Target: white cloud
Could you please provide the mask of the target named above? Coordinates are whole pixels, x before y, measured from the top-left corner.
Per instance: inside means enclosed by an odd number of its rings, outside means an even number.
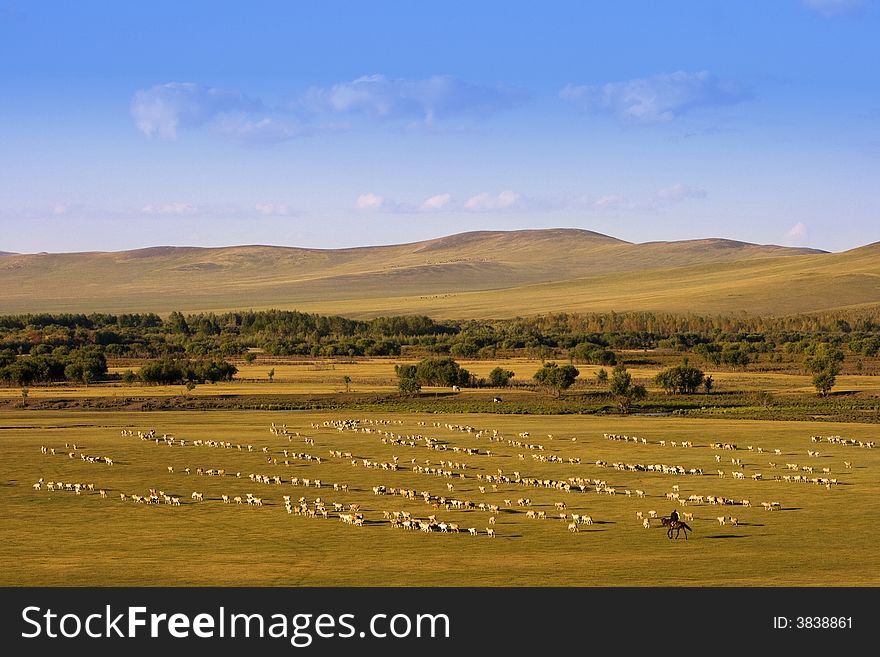
[[[67,213],[70,208],[70,204],[55,204],[52,208],[52,214],[56,216],[63,215]]]
[[[175,203],[160,205],[149,204],[141,208],[141,213],[148,215],[175,216],[183,216],[194,215],[199,212],[198,207],[188,203],[177,202]]]
[[[356,201],[355,206],[357,209],[362,210],[374,211],[382,208],[385,201],[382,196],[377,195],[371,192],[359,195]]]
[[[801,0],[805,6],[826,18],[832,18],[838,16],[857,12],[867,5],[867,0]]]
[[[253,146],[266,146],[312,134],[313,130],[289,117],[267,117],[250,119],[246,114],[237,113],[233,115],[224,115],[219,117],[215,124],[216,131],[228,139],[240,145]]]
[[[362,115],[379,119],[417,119],[430,125],[437,119],[465,116],[484,116],[514,107],[526,97],[522,92],[508,88],[487,86],[470,83],[449,75],[437,75],[422,79],[390,79],[378,74],[359,77],[352,81],[339,83],[327,88],[312,87],[301,99],[299,103],[313,112],[336,114],[342,113]]]
[[[447,75],[438,75],[422,79],[390,79],[380,75],[371,75],[325,87],[312,87],[289,105],[272,107],[239,91],[219,89],[194,83],[171,82],[136,91],[131,101],[130,112],[135,125],[147,137],[174,140],[180,131],[209,126],[219,135],[241,145],[254,146],[269,145],[321,132],[350,128],[336,123],[341,117],[358,116],[383,120],[415,120],[415,125],[434,126],[436,121],[450,118],[486,116],[516,106],[526,97],[519,90],[475,84]]]
[[[473,211],[487,211],[507,209],[511,208],[519,204],[522,196],[518,193],[510,190],[506,190],[496,195],[492,195],[488,193],[484,192],[471,197],[465,203],[465,209]]]
[[[136,127],[148,137],[158,137],[164,139],[176,139],[178,128],[194,128],[205,124],[226,113],[242,111],[252,111],[260,109],[262,105],[259,101],[249,98],[238,92],[222,90],[192,83],[180,83],[172,82],[136,92],[131,102],[130,111]]]
[[[422,211],[433,211],[442,209],[450,203],[451,197],[450,193],[442,193],[430,197],[423,202],[419,207]]]
[[[611,214],[618,214],[622,212],[656,213],[664,210],[675,204],[694,199],[705,199],[708,195],[705,190],[681,183],[659,189],[650,196],[626,196],[614,193],[603,194],[597,197],[583,196],[572,199],[568,202],[568,207]]]
[[[587,205],[602,210],[633,210],[638,208],[639,204],[617,194],[607,194],[601,196],[594,201],[590,202],[588,200]]]
[[[696,188],[679,183],[659,190],[656,194],[657,200],[666,203],[673,203],[690,199],[701,199],[706,198],[707,194],[705,190]]]
[[[672,73],[655,75],[651,77],[609,83],[599,86],[568,84],[560,93],[560,97],[581,109],[594,113],[609,114],[623,119],[640,123],[657,123],[670,121],[696,108],[733,104],[746,98],[746,94],[731,83],[720,80],[707,71],[693,72],[678,71]]]
[[[289,206],[285,204],[262,203],[258,203],[253,207],[257,212],[265,216],[288,216],[294,213]]]
[[[595,205],[599,207],[603,207],[616,206],[621,204],[625,200],[618,195],[603,195],[595,201]]]
[[[802,222],[798,222],[791,227],[785,234],[785,240],[787,244],[803,244],[807,235],[807,226]]]

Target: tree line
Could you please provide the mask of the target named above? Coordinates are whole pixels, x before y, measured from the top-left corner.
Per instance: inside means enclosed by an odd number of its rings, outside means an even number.
[[[568,359],[572,364],[617,365],[622,350],[662,349],[698,358],[706,365],[745,369],[755,362],[794,363],[811,372],[809,351],[825,343],[856,359],[877,357],[880,352],[880,323],[876,310],[846,311],[776,318],[758,317],[680,315],[644,312],[622,313],[555,313],[505,320],[458,320],[440,321],[417,315],[362,320],[289,311],[270,310],[186,314],[175,311],[164,317],[151,313],[111,314],[37,314],[0,316],[0,351],[7,350],[17,356],[51,356],[60,346],[72,351],[87,349],[110,358],[161,359],[165,358],[226,359],[241,357],[255,348],[276,356],[348,357],[400,355],[463,358],[537,357],[545,360]]]
[[[0,350],[0,383],[19,387],[60,382],[82,383],[87,384],[103,380],[118,379],[128,383],[140,382],[150,384],[212,383],[219,381],[231,381],[238,369],[229,362],[219,360],[167,358],[144,363],[137,371],[128,370],[120,375],[109,375],[107,361],[103,353],[93,348],[69,350],[65,347],[58,347],[50,353],[40,353],[18,358],[10,349]]]

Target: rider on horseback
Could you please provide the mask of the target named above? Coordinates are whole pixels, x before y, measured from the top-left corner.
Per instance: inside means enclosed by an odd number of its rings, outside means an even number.
[[[678,522],[679,520],[679,514],[678,516],[677,510],[673,509],[670,515],[670,522]]]

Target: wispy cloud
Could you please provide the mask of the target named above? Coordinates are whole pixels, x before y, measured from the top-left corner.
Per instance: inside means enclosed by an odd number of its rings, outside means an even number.
[[[868,4],[868,0],[802,0],[802,3],[807,7],[825,18],[832,18],[843,15],[856,13],[861,10]]]
[[[131,102],[130,111],[136,127],[148,137],[157,137],[163,139],[175,139],[179,128],[195,128],[206,124],[225,114],[232,112],[250,112],[262,109],[262,103],[258,100],[252,99],[239,92],[223,90],[196,84],[171,82],[136,92]]]
[[[566,210],[583,210],[604,213],[637,212],[653,213],[680,203],[707,198],[708,194],[706,190],[683,183],[677,183],[640,197],[632,197],[614,193],[609,193],[592,196],[587,195],[564,198],[536,198],[510,189],[499,192],[481,192],[457,201],[449,191],[433,195],[419,202],[402,201],[370,191],[360,194],[354,202],[354,208],[361,211],[398,214],[443,213],[474,213],[517,212],[542,213]]]
[[[355,207],[360,210],[373,211],[382,209],[385,204],[385,200],[382,196],[369,192],[359,195],[355,203]]]
[[[397,200],[368,191],[358,196],[354,204],[356,210],[400,214],[413,214],[447,212],[467,212],[471,213],[516,210],[527,210],[544,211],[565,207],[559,203],[529,198],[518,192],[509,189],[496,194],[484,192],[471,196],[463,201],[456,201],[449,192],[445,192],[433,195],[418,203]]]
[[[706,190],[682,183],[678,183],[659,189],[652,194],[637,197],[627,196],[617,193],[608,193],[597,196],[584,196],[573,199],[567,203],[567,207],[586,210],[598,213],[616,214],[627,213],[656,213],[677,204],[692,200],[701,200],[707,198],[708,194]]]
[[[802,222],[797,222],[785,233],[784,238],[785,244],[792,245],[799,245],[804,244],[807,236],[807,226]]]
[[[703,199],[707,197],[707,191],[680,183],[658,190],[655,196],[658,201],[666,203],[675,203],[690,199]]]
[[[635,210],[639,208],[640,204],[617,194],[605,194],[593,200],[585,199],[581,201],[581,204],[587,203],[585,205],[601,210]]]
[[[240,145],[263,146],[324,132],[342,130],[339,122],[358,117],[367,121],[410,121],[420,126],[436,129],[438,122],[454,119],[486,117],[516,106],[527,97],[522,91],[505,87],[476,84],[448,75],[439,75],[421,79],[390,79],[380,75],[370,75],[324,87],[312,87],[291,103],[273,106],[237,90],[226,90],[189,82],[171,82],[136,91],[131,101],[130,112],[135,125],[146,137],[175,140],[180,131],[209,127],[217,134]]]
[[[522,201],[522,194],[511,190],[507,190],[495,195],[484,192],[471,197],[464,203],[464,209],[471,211],[490,211],[510,209],[519,205]]]
[[[153,204],[149,204],[142,207],[140,212],[145,215],[170,216],[191,216],[199,214],[199,210],[198,206],[189,203],[179,202],[159,205]]]
[[[221,135],[230,141],[245,146],[266,146],[297,138],[314,134],[315,129],[310,126],[304,124],[292,117],[283,116],[254,118],[242,113],[219,116],[213,128]]]
[[[70,202],[50,204],[41,203],[15,209],[0,207],[0,218],[7,216],[31,220],[51,219],[61,221],[95,220],[100,221],[135,221],[147,225],[150,220],[161,220],[167,218],[186,220],[232,220],[251,221],[255,219],[269,219],[302,216],[302,210],[289,203],[273,201],[266,201],[254,203],[226,202],[202,202],[178,200],[173,202],[163,201],[134,204],[103,204],[99,205]]]
[[[440,210],[449,205],[452,196],[448,193],[441,193],[428,198],[420,204],[419,209],[425,211],[435,211]]]
[[[253,209],[259,214],[265,216],[291,216],[299,213],[286,204],[268,203],[256,203]]]
[[[600,86],[568,84],[560,93],[560,97],[581,109],[592,113],[612,115],[622,119],[639,123],[658,123],[671,121],[695,109],[734,104],[746,99],[748,94],[736,85],[728,81],[723,81],[706,71],[692,72],[678,71],[649,77],[609,83]]]
[[[170,217],[218,220],[252,220],[256,218],[273,218],[297,216],[302,212],[289,204],[268,201],[251,204],[228,202],[201,203],[179,201],[168,203],[150,203],[137,208],[94,208],[89,210],[89,215],[96,214],[103,216],[120,218],[133,217],[141,218],[148,217]]]
[[[317,114],[353,114],[381,120],[414,119],[431,125],[438,120],[467,116],[472,117],[487,116],[514,107],[526,98],[523,92],[505,87],[474,84],[449,75],[438,75],[421,79],[390,79],[378,73],[327,87],[314,87],[308,90],[298,102],[309,110]]]

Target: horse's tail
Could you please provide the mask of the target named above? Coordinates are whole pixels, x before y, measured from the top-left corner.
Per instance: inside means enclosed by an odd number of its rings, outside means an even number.
[[[683,521],[680,521],[680,524],[682,528],[687,530],[689,531],[693,531],[693,529]]]

